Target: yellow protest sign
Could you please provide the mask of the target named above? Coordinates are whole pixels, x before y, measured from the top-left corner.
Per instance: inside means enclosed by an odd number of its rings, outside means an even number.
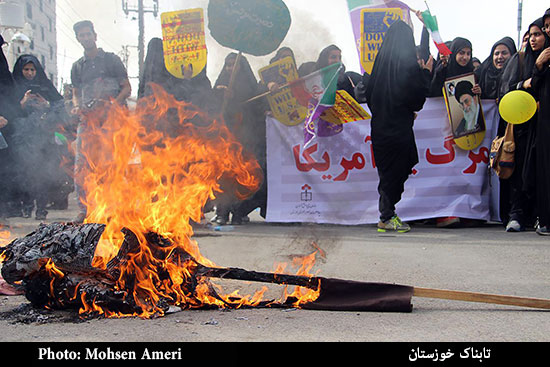
[[[377,9],[363,9],[361,12],[361,44],[360,46],[361,64],[365,72],[371,74],[377,54],[381,47],[386,33],[389,28],[395,21],[403,19],[403,12],[401,8],[381,8]]]
[[[259,74],[262,81],[266,86],[272,82],[276,83],[282,88],[275,92],[270,94],[267,98],[272,112],[276,119],[286,125],[293,126],[303,122],[307,115],[307,107],[300,105],[297,100],[293,95],[290,86],[284,86],[298,78],[298,74],[294,59],[291,57],[286,57],[271,64],[259,70]]]
[[[341,124],[370,119],[371,117],[354,98],[349,95],[349,93],[344,90],[338,90],[336,93],[335,105],[322,113],[321,118],[324,120],[334,124]]]
[[[176,77],[183,78],[185,68],[192,67],[192,77],[196,76],[205,68],[207,60],[207,49],[205,39],[203,10],[200,8],[162,13],[161,18],[163,41],[164,57],[167,70]]]

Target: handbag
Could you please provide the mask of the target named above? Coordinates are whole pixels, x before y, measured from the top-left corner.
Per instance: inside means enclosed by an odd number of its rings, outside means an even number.
[[[504,136],[495,138],[492,143],[489,157],[490,161],[490,166],[500,179],[508,179],[513,174],[515,166],[515,144],[513,130],[513,125],[508,123]]]

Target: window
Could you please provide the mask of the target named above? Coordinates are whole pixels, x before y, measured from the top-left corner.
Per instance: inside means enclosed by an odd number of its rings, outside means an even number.
[[[32,19],[32,7],[30,3],[28,1],[26,4],[26,9],[27,17],[30,19]]]

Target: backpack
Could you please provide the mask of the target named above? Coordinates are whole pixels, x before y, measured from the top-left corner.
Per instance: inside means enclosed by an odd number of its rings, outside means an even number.
[[[495,138],[492,143],[489,158],[489,163],[490,167],[497,175],[500,179],[508,179],[513,173],[515,166],[515,161],[514,157],[515,153],[515,145],[513,131],[513,125],[508,123],[504,136]]]

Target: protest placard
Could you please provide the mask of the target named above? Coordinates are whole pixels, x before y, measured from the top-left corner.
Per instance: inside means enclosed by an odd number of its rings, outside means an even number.
[[[278,48],[288,32],[291,22],[290,12],[282,0],[210,0],[208,8],[208,25],[212,36],[220,45],[248,54],[256,56],[263,56],[271,53]]]
[[[307,107],[300,105],[293,94],[291,88],[287,85],[298,78],[298,72],[294,61],[292,57],[286,57],[271,64],[259,70],[260,80],[267,86],[271,83],[276,83],[280,88],[269,95],[267,97],[272,113],[278,121],[286,125],[292,126],[303,122],[307,115]]]
[[[192,77],[196,76],[205,68],[207,61],[207,49],[205,39],[203,10],[200,8],[169,12],[161,14],[161,18],[163,38],[164,59],[167,70],[173,75],[183,79],[185,68],[192,67]]]
[[[361,64],[364,71],[370,74],[372,71],[376,57],[382,45],[386,33],[389,28],[395,21],[403,19],[403,12],[401,8],[381,8],[379,9],[363,9],[361,12],[361,35],[360,58]]]

